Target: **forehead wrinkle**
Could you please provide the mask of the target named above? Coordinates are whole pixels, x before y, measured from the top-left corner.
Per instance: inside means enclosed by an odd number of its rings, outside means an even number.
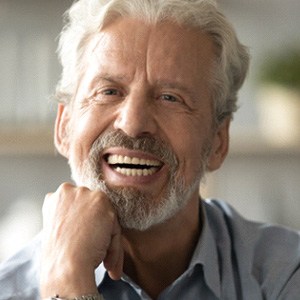
[[[147,26],[140,26],[139,30],[137,31],[135,35],[131,35],[131,42],[128,44],[128,38],[119,28],[113,32],[109,31],[110,27],[100,32],[100,37],[96,43],[95,42],[91,48],[91,53],[97,61],[97,65],[99,66],[99,73],[103,71],[102,69],[110,71],[98,75],[93,79],[91,84],[93,85],[100,79],[113,82],[123,82],[133,80],[136,76],[140,79],[147,77],[147,52],[149,47],[147,47],[149,39],[149,32],[151,29]],[[130,75],[128,72],[129,68],[125,67],[130,64],[135,66],[135,68],[130,70]],[[115,68],[114,64],[118,65],[118,68],[125,68],[125,73]],[[110,59],[113,63],[113,67],[109,65]],[[99,54],[97,49],[103,49]]]
[[[204,57],[198,53],[199,48],[191,47],[193,43],[185,42],[185,37],[186,29],[178,27],[178,30],[174,31],[176,25],[167,23],[163,23],[158,25],[151,25],[140,22],[140,26],[129,37],[126,31],[122,31],[123,25],[111,32],[109,27],[102,31],[97,36],[96,40],[92,41],[90,45],[90,65],[94,71],[94,76],[88,84],[89,88],[94,88],[100,80],[113,83],[130,84],[133,80],[136,82],[148,82],[152,87],[176,89],[194,97],[197,97],[194,84],[189,84],[185,81],[185,77],[182,73],[184,68],[185,73],[199,77],[206,82],[206,72],[198,72],[198,69],[192,68],[185,70],[187,66],[182,55],[177,49],[183,49],[194,57],[194,66],[202,61]],[[194,37],[201,44],[202,34],[198,32]],[[188,30],[189,36],[193,36],[194,30]],[[93,58],[97,61],[93,63]],[[128,20],[132,22],[137,20]],[[162,43],[163,47],[159,47]],[[97,49],[101,50],[99,53]]]
[[[151,27],[149,24],[148,28],[148,32],[147,39],[145,43],[146,47],[144,62],[144,67],[146,80],[149,82],[151,77],[151,59],[152,57],[150,43],[151,39],[151,35],[153,34],[154,29],[153,24]]]

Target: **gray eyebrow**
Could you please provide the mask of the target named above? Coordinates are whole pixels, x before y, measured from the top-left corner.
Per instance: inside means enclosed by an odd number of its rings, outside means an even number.
[[[173,81],[157,80],[155,83],[155,85],[160,87],[162,88],[166,88],[177,89],[184,92],[192,98],[195,96],[192,90],[192,88],[190,88],[184,85],[179,82]]]
[[[155,86],[161,88],[165,88],[176,89],[182,91],[189,96],[192,100],[195,98],[195,94],[193,93],[192,89],[177,81],[161,80],[159,79],[154,82],[153,86]],[[89,86],[90,90],[96,87],[98,81],[106,81],[112,83],[118,83],[126,81],[126,79],[129,77],[121,74],[117,75],[113,75],[109,73],[100,73],[93,78]]]
[[[102,80],[114,83],[122,81],[123,81],[128,77],[125,75],[112,75],[108,73],[102,73],[104,74],[99,74],[95,76],[92,80],[90,84],[90,88],[92,88],[97,82]]]

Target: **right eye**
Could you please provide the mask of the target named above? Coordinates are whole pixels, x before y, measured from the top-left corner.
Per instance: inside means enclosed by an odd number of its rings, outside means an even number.
[[[91,100],[96,102],[103,103],[110,102],[116,100],[118,100],[123,97],[123,94],[121,90],[120,89],[112,88],[101,88],[100,90],[99,88],[91,98]]]

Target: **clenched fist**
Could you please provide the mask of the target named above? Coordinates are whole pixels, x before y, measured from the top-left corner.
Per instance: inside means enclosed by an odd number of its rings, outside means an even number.
[[[123,265],[123,251],[121,237],[121,229],[119,225],[117,216],[114,209],[106,195],[99,191],[92,191],[84,187],[76,187],[70,184],[64,183],[58,189],[55,193],[46,196],[43,208],[43,232],[42,251],[41,274],[41,297],[48,297],[58,294],[62,297],[73,297],[77,295],[88,294],[92,294],[97,292],[94,273],[99,264],[103,262],[112,279],[119,279],[122,273]]]

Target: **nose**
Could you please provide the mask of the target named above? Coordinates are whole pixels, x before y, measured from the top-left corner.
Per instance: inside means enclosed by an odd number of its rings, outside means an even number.
[[[153,135],[157,129],[157,126],[154,106],[150,98],[145,95],[141,93],[131,94],[126,97],[120,105],[116,118],[114,122],[114,129],[118,129],[123,131],[127,135],[131,137],[138,137],[146,135]]]

